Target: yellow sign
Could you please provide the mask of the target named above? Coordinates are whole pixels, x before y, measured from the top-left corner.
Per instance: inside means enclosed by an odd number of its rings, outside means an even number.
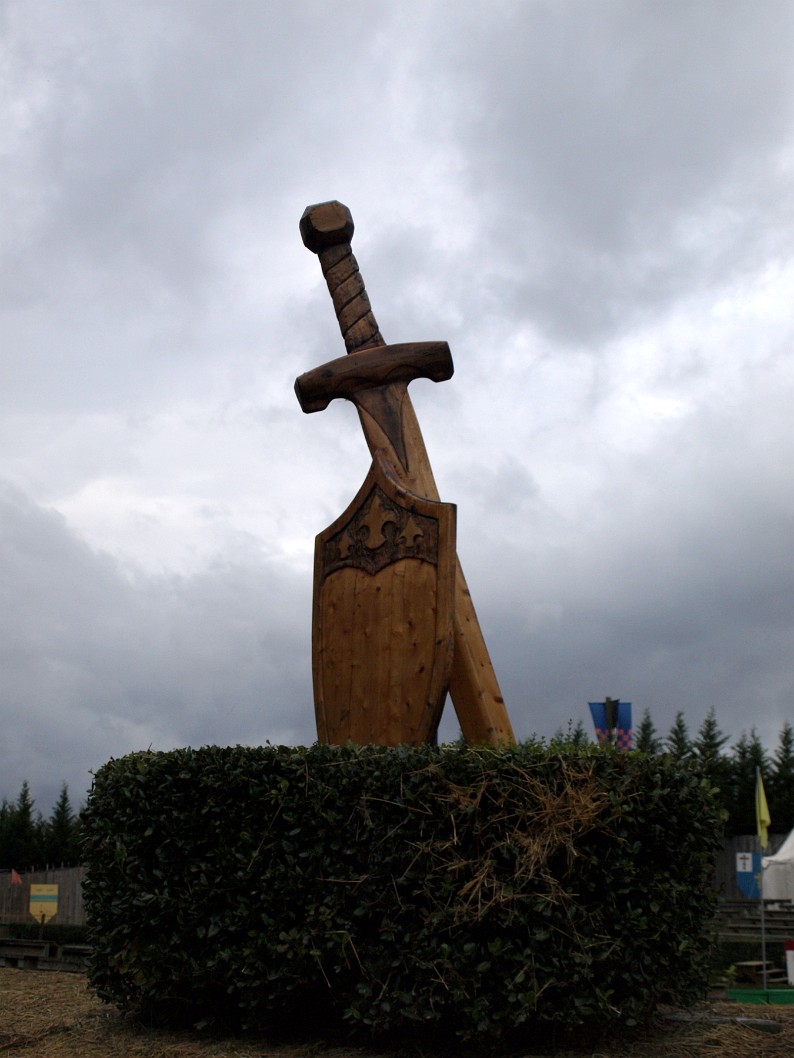
[[[30,884],[29,912],[38,922],[47,921],[58,913],[58,894],[59,888],[57,884]]]

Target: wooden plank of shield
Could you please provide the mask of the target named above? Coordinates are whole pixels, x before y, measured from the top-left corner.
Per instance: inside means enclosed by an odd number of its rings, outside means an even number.
[[[346,511],[316,538],[313,621],[313,678],[318,737],[322,742],[394,745],[434,742],[453,667],[453,607],[456,567],[456,506],[417,496],[402,483],[382,451],[377,451],[366,479]]]

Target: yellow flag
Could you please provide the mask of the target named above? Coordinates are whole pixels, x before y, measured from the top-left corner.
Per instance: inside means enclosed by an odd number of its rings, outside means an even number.
[[[768,830],[771,825],[771,821],[760,770],[761,769],[757,769],[757,779],[755,797],[756,816],[759,841],[762,849],[766,849],[768,842]]]

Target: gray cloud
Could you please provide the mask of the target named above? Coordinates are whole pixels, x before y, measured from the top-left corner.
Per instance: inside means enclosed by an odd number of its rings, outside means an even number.
[[[68,781],[75,797],[84,794],[90,773],[110,757],[151,745],[158,749],[221,742],[262,743],[271,736],[286,742],[314,741],[310,678],[306,663],[311,589],[304,578],[250,555],[248,560],[216,564],[193,576],[151,576],[123,570],[111,557],[92,550],[73,533],[57,513],[40,508],[8,486],[0,494],[0,559],[5,598],[2,610],[2,686],[0,709],[4,718],[3,775],[9,797],[28,777],[41,807],[56,796],[61,781]]]
[[[769,252],[770,230],[785,223],[791,207],[788,144],[792,113],[791,43],[794,38],[794,18],[787,4],[770,4],[761,12],[735,4],[674,4],[647,10],[627,2],[595,6],[582,2],[567,5],[564,14],[544,4],[511,7],[508,21],[481,22],[474,11],[448,42],[453,81],[467,105],[459,115],[472,195],[483,204],[477,215],[487,245],[498,244],[505,267],[493,275],[513,313],[523,313],[564,341],[590,340],[628,328],[647,311],[657,311],[685,293],[741,274]],[[788,233],[779,243],[780,250],[792,249]]]

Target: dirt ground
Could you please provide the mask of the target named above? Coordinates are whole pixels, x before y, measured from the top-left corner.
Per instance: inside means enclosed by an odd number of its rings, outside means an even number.
[[[133,1024],[89,993],[84,975],[0,968],[0,1055],[29,1058],[382,1058],[382,1054],[357,1048],[327,1047],[314,1041],[303,1045],[272,1045],[262,1040],[232,1040],[206,1039],[194,1034],[153,1031]],[[715,1001],[686,1016],[694,1020],[676,1020],[667,1016],[659,1018],[653,1030],[630,1039],[607,1041],[575,1051],[567,1047],[556,1052],[559,1058],[790,1058],[794,1053],[794,1006],[735,1005]],[[426,1050],[414,1048],[408,1051],[393,1051],[389,1058],[433,1058]],[[759,1020],[779,1031],[769,1032],[734,1020],[741,1017]],[[533,1053],[524,1051],[510,1058],[533,1058]]]

